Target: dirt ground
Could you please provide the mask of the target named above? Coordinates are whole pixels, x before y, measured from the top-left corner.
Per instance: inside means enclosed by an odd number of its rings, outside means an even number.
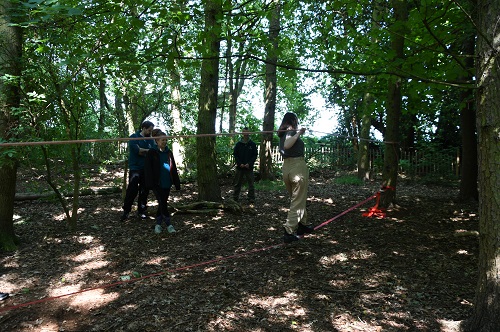
[[[377,192],[380,184],[374,182],[362,186],[337,184],[333,175],[325,173],[312,174],[308,203],[309,218],[315,225],[326,224],[297,243],[282,244],[282,224],[286,216],[288,200],[284,190],[257,190],[257,201],[254,209],[248,208],[241,215],[221,210],[214,215],[203,213],[177,213],[172,218],[177,234],[153,233],[155,206],[150,207],[148,221],[140,221],[135,216],[121,223],[121,194],[82,197],[78,230],[73,233],[68,232],[60,204],[45,200],[31,200],[15,202],[15,229],[22,241],[18,252],[0,254],[0,291],[9,292],[12,297],[0,303],[0,327],[2,331],[345,331],[454,331],[460,322],[471,315],[477,274],[478,224],[477,205],[464,205],[456,203],[457,189],[453,187],[428,186],[401,182],[397,191],[399,208],[388,212],[387,219],[363,218],[362,212],[375,204],[374,200],[339,217],[345,211]],[[172,191],[172,205],[183,205],[197,200],[196,184],[183,184],[181,191]],[[222,196],[230,198],[230,179],[221,180]]]

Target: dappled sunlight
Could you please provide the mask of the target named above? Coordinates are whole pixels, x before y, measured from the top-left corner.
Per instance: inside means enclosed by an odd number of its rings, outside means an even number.
[[[31,321],[25,321],[18,325],[22,328],[39,331],[44,332],[54,332],[61,331],[59,325],[55,319],[51,319],[50,321],[47,321],[47,319],[39,318],[38,319]]]
[[[219,313],[216,318],[208,323],[208,331],[234,330],[238,330],[239,322],[246,320],[255,320],[258,316],[258,319],[272,325],[282,326],[286,328],[296,329],[304,332],[313,331],[310,324],[302,324],[298,321],[305,319],[307,312],[299,303],[299,296],[295,293],[289,292],[279,296],[271,296],[265,297],[253,295],[228,308],[224,311]],[[256,328],[254,329],[244,329],[247,331],[266,331],[266,328]],[[262,315],[263,310],[266,314]]]
[[[65,277],[69,277],[73,275],[73,273],[78,272],[90,271],[94,270],[101,269],[109,265],[110,263],[109,261],[101,260],[98,260],[94,261],[90,261],[87,263],[79,265],[75,267],[73,272],[68,272]]]
[[[218,271],[221,268],[218,266],[209,266],[211,267],[207,267],[202,270],[206,273],[210,273]]]
[[[308,201],[319,203],[327,205],[334,206],[335,204],[332,198],[327,198],[311,196],[309,198],[308,196]]]
[[[206,224],[190,222],[191,221],[185,221],[185,225],[188,226],[189,226],[194,229],[202,229],[207,227],[207,225]]]
[[[392,329],[395,331],[405,331],[409,330],[405,323],[409,320],[413,321],[415,325],[419,324],[411,317],[410,313],[401,311],[395,311],[393,307],[388,307],[389,309],[382,314],[384,318],[378,321],[386,327]],[[426,328],[426,324],[422,324],[421,328],[423,329]]]
[[[283,213],[287,213],[289,209],[288,207],[279,207],[278,210],[279,211]]]
[[[387,281],[391,276],[392,275],[388,272],[378,272],[368,276],[364,279],[364,284],[369,288],[375,288],[381,286],[386,285]]]
[[[233,232],[238,230],[239,228],[238,226],[232,225],[225,225],[227,226],[223,226],[222,229],[226,231]]]
[[[337,331],[341,332],[402,331],[437,331],[437,318],[458,319],[471,310],[473,298],[468,280],[476,274],[468,266],[474,263],[475,246],[466,242],[473,239],[476,223],[459,224],[462,212],[450,215],[453,210],[438,202],[426,211],[420,206],[411,205],[414,196],[405,195],[404,208],[390,213],[384,221],[364,218],[359,207],[337,221],[330,220],[369,195],[362,187],[333,186],[329,188],[312,187],[308,199],[309,220],[321,228],[293,245],[283,245],[282,226],[289,208],[287,191],[258,192],[255,207],[250,208],[245,198],[240,214],[224,209],[189,211],[174,208],[193,204],[185,193],[198,194],[186,185],[181,192],[173,191],[171,210],[177,234],[153,234],[154,216],[158,204],[152,195],[149,200],[148,221],[139,221],[135,204],[129,221],[118,223],[122,204],[118,192],[111,196],[87,197],[81,202],[86,209],[73,232],[67,230],[66,222],[54,221],[53,217],[62,210],[42,202],[24,202],[17,208],[27,221],[19,219],[17,229],[29,242],[19,253],[6,256],[1,263],[6,271],[0,279],[0,288],[12,294],[11,303],[22,303],[47,298],[47,304],[30,305],[26,322],[43,318],[43,323],[30,328],[39,331],[45,326],[56,331],[85,329],[104,330],[123,329],[138,331],[183,330],[226,331]],[[14,311],[9,325],[19,324],[18,313]],[[228,177],[224,189],[230,197],[232,188]],[[434,203],[423,196],[422,204]],[[11,305],[7,300],[0,305]]]
[[[53,215],[53,220],[60,221],[66,221],[67,216],[66,215],[63,211],[62,213],[56,214]],[[79,208],[77,214],[78,212],[78,215],[82,214],[86,209],[84,208]]]
[[[145,265],[147,265],[160,266],[160,267],[170,259],[170,257],[162,256],[155,256],[157,257],[153,257],[146,261],[145,260]]]
[[[468,236],[473,237],[477,237],[479,236],[479,232],[477,231],[473,231],[462,229],[456,229],[453,235],[456,237],[466,237]]]
[[[373,326],[368,322],[364,321],[361,317],[353,316],[350,312],[345,312],[340,314],[333,313],[330,317],[330,322],[331,320],[332,327],[340,331],[350,331],[354,332],[356,331],[371,332],[378,332],[382,331],[382,326]]]
[[[51,297],[57,297],[72,293],[77,292],[82,290],[82,285],[80,284],[74,283],[76,284],[64,284],[60,286],[57,286],[52,289],[48,290],[48,296]]]
[[[86,235],[88,236],[80,236],[76,239],[78,243],[87,244],[89,244],[93,242],[94,241],[94,237],[90,235]]]
[[[342,278],[338,279],[333,279],[328,281],[328,284],[333,287],[331,288],[338,289],[347,289],[351,284],[351,282],[347,280],[342,276]]]
[[[287,320],[291,317],[305,316],[306,314],[305,310],[298,304],[299,296],[295,293],[291,292],[287,292],[282,296],[272,296],[266,297],[252,296],[246,300],[249,304],[255,306],[264,310],[271,315],[278,315],[282,317],[277,317],[277,320]]]
[[[403,219],[387,216],[384,219],[384,221],[388,222],[399,223],[403,223],[406,221]]]
[[[113,301],[119,298],[120,294],[117,292],[106,293],[103,289],[93,289],[95,290],[86,291],[75,295],[71,297],[70,305],[78,307],[82,306],[86,309],[93,309],[104,306]],[[90,302],[93,305],[89,308],[88,306]]]
[[[346,254],[344,253],[339,253],[329,256],[324,256],[320,258],[319,262],[322,266],[326,267],[337,263],[338,262],[344,262],[348,260],[348,258]]]

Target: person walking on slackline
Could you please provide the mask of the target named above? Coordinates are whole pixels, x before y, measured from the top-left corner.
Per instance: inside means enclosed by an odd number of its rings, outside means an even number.
[[[312,233],[314,229],[307,219],[307,212],[306,207],[309,177],[308,167],[304,159],[305,153],[305,148],[304,143],[300,138],[305,132],[305,128],[298,129],[298,119],[295,113],[289,112],[285,114],[278,131],[279,143],[279,150],[284,159],[282,168],[283,172],[283,180],[290,197],[290,206],[284,226],[284,242],[289,243],[299,240],[299,236],[308,233]]]

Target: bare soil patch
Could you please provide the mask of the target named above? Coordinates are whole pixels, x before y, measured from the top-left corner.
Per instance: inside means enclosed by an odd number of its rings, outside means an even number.
[[[458,193],[455,188],[401,183],[397,193],[399,209],[388,212],[388,217],[380,220],[362,217],[362,211],[374,205],[373,201],[334,220],[299,242],[288,245],[282,244],[282,225],[288,206],[288,199],[284,191],[257,190],[257,202],[254,209],[247,208],[241,215],[220,211],[216,215],[194,214],[177,214],[172,217],[177,234],[153,233],[155,206],[149,208],[150,220],[142,221],[134,217],[125,222],[118,222],[121,212],[121,194],[93,195],[82,197],[79,226],[76,232],[68,232],[59,203],[45,200],[19,201],[15,206],[16,230],[23,242],[18,252],[0,254],[0,291],[10,292],[12,297],[0,303],[1,331],[340,331],[453,331],[459,322],[471,315],[477,273],[478,229],[477,205],[461,205],[454,200]],[[318,173],[312,175],[308,203],[309,218],[317,225],[328,221],[378,191],[378,183],[359,186],[336,184],[332,174]],[[197,190],[195,184],[184,184],[181,190],[172,192],[172,204],[187,204],[196,200]],[[230,197],[231,179],[222,180],[223,196]]]

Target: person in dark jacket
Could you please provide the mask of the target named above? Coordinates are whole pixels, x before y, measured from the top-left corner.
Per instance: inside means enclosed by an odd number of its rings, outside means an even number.
[[[155,233],[162,233],[162,223],[165,223],[168,233],[176,233],[175,227],[171,224],[171,216],[168,209],[168,201],[170,194],[171,187],[174,186],[178,191],[180,188],[180,180],[172,151],[167,146],[167,142],[166,133],[159,131],[155,131],[152,137],[159,137],[155,140],[156,146],[149,150],[147,154],[144,168],[146,188],[152,189],[158,202],[158,208],[156,218]]]
[[[130,140],[128,144],[129,152],[129,158],[128,162],[129,166],[129,180],[123,205],[123,213],[120,219],[122,221],[126,220],[129,216],[135,199],[138,195],[138,204],[137,208],[138,216],[142,219],[146,219],[147,199],[150,191],[146,189],[144,185],[144,167],[145,157],[149,149],[153,147],[154,144],[152,139],[145,139],[143,140]],[[153,123],[149,121],[144,121],[141,125],[141,130],[131,135],[131,138],[151,137],[151,134],[154,127]]]
[[[257,157],[257,149],[256,145],[249,137],[249,131],[247,127],[245,127],[242,133],[243,135],[240,141],[237,142],[233,150],[233,154],[236,164],[236,172],[234,182],[233,200],[238,201],[242,185],[246,179],[248,186],[248,200],[252,205],[255,201],[254,175],[253,172],[254,164]]]

